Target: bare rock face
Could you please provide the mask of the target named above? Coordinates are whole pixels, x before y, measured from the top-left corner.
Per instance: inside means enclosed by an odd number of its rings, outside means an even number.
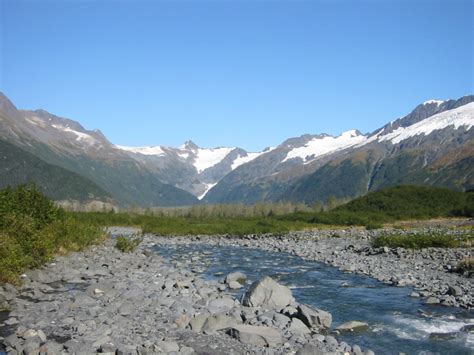
[[[284,286],[279,284],[271,278],[266,276],[261,279],[254,282],[244,296],[242,302],[244,306],[255,307],[261,307],[280,310],[292,303],[294,300],[291,290]]]
[[[260,346],[274,346],[278,345],[282,343],[282,337],[279,331],[274,328],[264,327],[265,326],[242,325],[238,325],[232,328],[231,328],[229,332],[231,336],[241,341],[242,343]]]

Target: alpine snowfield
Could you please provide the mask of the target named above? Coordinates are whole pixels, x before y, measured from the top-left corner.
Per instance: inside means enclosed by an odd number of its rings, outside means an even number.
[[[428,135],[435,131],[451,127],[458,129],[464,126],[466,130],[470,129],[474,124],[474,102],[470,103],[452,110],[445,111],[427,118],[419,122],[407,127],[401,127],[388,134],[378,137],[378,141],[389,141],[393,144],[397,144],[411,137],[419,135]]]

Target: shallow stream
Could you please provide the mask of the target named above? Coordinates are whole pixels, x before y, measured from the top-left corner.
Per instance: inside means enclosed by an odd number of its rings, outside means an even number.
[[[240,247],[216,246],[197,244],[188,245],[157,245],[155,250],[162,255],[175,261],[192,259],[194,270],[199,272],[204,279],[219,279],[234,271],[240,271],[246,274],[250,282],[267,275],[292,289],[293,295],[299,303],[305,303],[329,311],[333,317],[333,328],[347,321],[356,320],[369,323],[369,330],[361,332],[341,333],[338,338],[352,345],[357,344],[365,348],[370,348],[377,354],[474,354],[474,333],[460,332],[463,326],[474,323],[474,311],[438,306],[428,306],[420,299],[410,297],[411,288],[388,286],[374,279],[350,273],[345,273],[319,262],[310,261],[285,253],[278,253]],[[244,290],[236,291],[236,296],[240,297]]]

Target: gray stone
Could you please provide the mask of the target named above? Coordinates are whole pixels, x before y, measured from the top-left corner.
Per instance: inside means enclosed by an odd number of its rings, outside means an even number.
[[[208,306],[207,309],[208,309],[210,313],[220,313],[225,312],[231,309],[235,306],[235,302],[233,299],[229,298],[221,298],[210,301]]]
[[[179,346],[176,342],[172,341],[160,341],[156,343],[156,346],[162,351],[166,353],[177,352],[179,351]]]
[[[280,313],[276,313],[273,315],[273,319],[274,323],[278,328],[283,329],[289,323],[291,319],[285,315]]]
[[[212,334],[220,330],[224,330],[233,327],[237,325],[237,321],[233,317],[222,314],[217,315],[208,317],[205,322],[202,328],[203,333],[208,334]]]
[[[311,333],[310,329],[299,319],[297,318],[293,318],[288,329],[293,333],[307,334]]]
[[[321,329],[330,328],[332,323],[332,316],[330,313],[320,309],[314,308],[304,304],[300,304],[297,308],[298,312],[296,316],[300,319],[311,329],[319,330]]]
[[[199,314],[197,315],[191,319],[190,324],[191,329],[196,332],[201,332],[204,325],[209,315],[205,314]]]
[[[368,324],[364,322],[356,321],[348,321],[336,327],[336,330],[343,331],[362,331],[368,329]]]
[[[230,281],[228,284],[229,288],[235,290],[235,289],[239,289],[243,287],[243,285],[236,281]]]
[[[450,286],[448,289],[447,294],[450,295],[458,297],[460,297],[464,294],[463,293],[462,289],[458,286]]]
[[[229,274],[228,274],[225,279],[225,281],[230,287],[230,283],[232,282],[236,282],[242,285],[244,285],[247,279],[246,275],[240,272],[234,272]]]
[[[271,309],[275,309],[280,310],[292,303],[294,300],[290,289],[284,286],[279,284],[267,275],[266,277],[254,282],[249,289],[244,295],[242,305],[253,307],[267,307]]]
[[[230,329],[229,333],[233,337],[237,339],[243,343],[252,345],[261,346],[276,346],[282,343],[283,341],[282,337],[279,331],[273,328],[259,326],[247,325],[239,325]]]
[[[313,344],[309,343],[306,344],[296,352],[296,355],[323,355],[327,353],[323,351],[320,348]]]
[[[439,304],[440,302],[440,300],[438,298],[434,297],[428,297],[427,301],[426,299],[426,304]]]

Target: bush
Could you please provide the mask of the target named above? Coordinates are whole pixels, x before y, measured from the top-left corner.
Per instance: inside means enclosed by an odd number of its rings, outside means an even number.
[[[124,236],[121,235],[116,238],[116,248],[120,250],[122,252],[131,252],[135,250],[138,246],[141,243],[142,239],[137,237],[133,238],[128,238]]]
[[[101,242],[106,236],[97,225],[76,220],[74,217],[66,215],[63,210],[57,207],[32,185],[20,186],[14,189],[8,188],[0,191],[0,258],[1,262],[0,275],[0,282],[18,283],[18,275],[30,268],[37,267],[47,262],[57,253],[63,253],[80,250],[87,246]]]

